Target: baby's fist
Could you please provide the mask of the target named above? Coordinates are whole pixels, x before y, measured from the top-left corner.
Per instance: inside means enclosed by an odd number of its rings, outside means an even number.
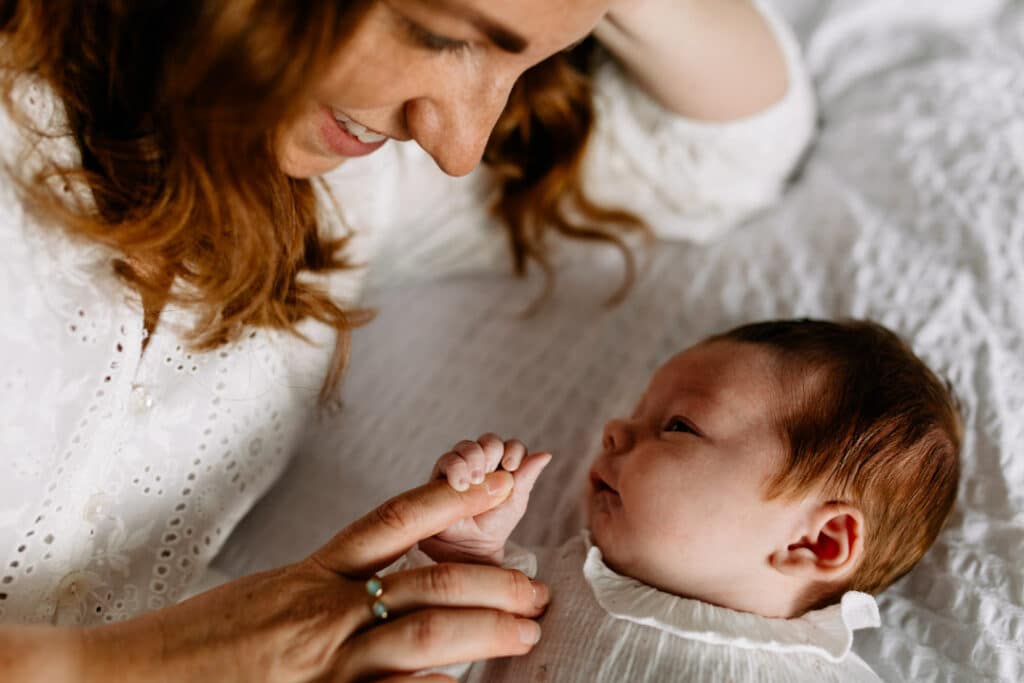
[[[432,472],[431,479],[446,479],[455,490],[464,491],[471,485],[482,483],[486,474],[495,471],[499,467],[513,474],[514,488],[506,501],[497,507],[473,518],[461,520],[439,534],[420,543],[420,548],[436,561],[478,561],[498,563],[502,561],[505,542],[525,512],[533,485],[552,456],[548,453],[527,454],[527,447],[517,439],[506,441],[488,432],[474,441],[462,441],[438,460]]]
[[[475,441],[465,440],[458,443],[437,461],[431,475],[431,479],[446,479],[456,491],[466,491],[470,486],[482,483],[486,474],[495,471],[500,465],[505,471],[516,472],[527,453],[526,447],[521,441],[514,439],[504,441],[494,434],[488,433],[481,436]]]

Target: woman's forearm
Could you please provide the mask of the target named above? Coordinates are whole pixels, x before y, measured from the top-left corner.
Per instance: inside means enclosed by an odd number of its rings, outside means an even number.
[[[74,683],[83,679],[81,631],[61,628],[34,626],[13,626],[0,626],[0,683],[30,683],[36,681],[50,683]]]
[[[107,683],[111,681],[144,681],[151,683],[174,680],[194,680],[187,677],[168,677],[166,668],[159,668],[162,644],[156,622],[148,615],[122,623],[88,628],[70,628],[12,625],[0,626],[0,683]]]
[[[606,16],[594,32],[597,37],[647,91],[666,108],[680,115],[700,120],[726,121],[754,114],[782,99],[788,88],[788,75],[785,57],[769,25],[749,0],[621,0]]]

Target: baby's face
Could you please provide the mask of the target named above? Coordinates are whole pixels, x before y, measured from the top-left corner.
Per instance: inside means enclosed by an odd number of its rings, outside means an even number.
[[[753,344],[717,341],[696,346],[677,355],[657,370],[633,415],[628,420],[614,419],[605,426],[602,450],[592,468],[586,497],[591,535],[611,568],[669,592],[728,606],[730,590],[739,582],[755,580],[781,539],[788,538],[797,522],[792,502],[765,500],[765,486],[783,460],[784,444],[772,420],[782,401],[788,400],[779,379],[778,364],[770,351]]]

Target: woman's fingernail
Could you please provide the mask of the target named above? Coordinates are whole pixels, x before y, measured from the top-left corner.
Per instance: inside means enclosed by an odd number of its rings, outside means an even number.
[[[461,492],[468,490],[469,484],[465,478],[460,477],[455,481],[454,486],[455,490]]]
[[[484,482],[487,493],[492,496],[495,496],[507,494],[512,488],[514,481],[512,475],[507,472],[501,471],[496,471],[485,478]]]
[[[549,590],[545,584],[537,581],[531,581],[534,593],[534,607],[541,608],[548,604],[550,597]]]
[[[536,644],[540,640],[541,632],[540,626],[536,622],[528,620],[519,620],[518,626],[520,639],[523,644],[532,645]]]
[[[484,472],[479,469],[474,469],[471,474],[471,480],[474,485],[482,483],[484,479]]]

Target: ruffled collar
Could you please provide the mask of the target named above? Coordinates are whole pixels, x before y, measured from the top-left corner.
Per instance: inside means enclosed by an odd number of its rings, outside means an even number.
[[[880,626],[880,616],[874,596],[852,590],[844,594],[840,603],[791,619],[767,618],[665,593],[635,579],[617,574],[604,563],[600,549],[591,543],[589,532],[584,531],[583,538],[587,551],[583,571],[597,601],[610,616],[654,628],[684,638],[712,644],[764,650],[782,653],[807,653],[820,656],[832,662],[842,661],[851,650],[854,630]]]

